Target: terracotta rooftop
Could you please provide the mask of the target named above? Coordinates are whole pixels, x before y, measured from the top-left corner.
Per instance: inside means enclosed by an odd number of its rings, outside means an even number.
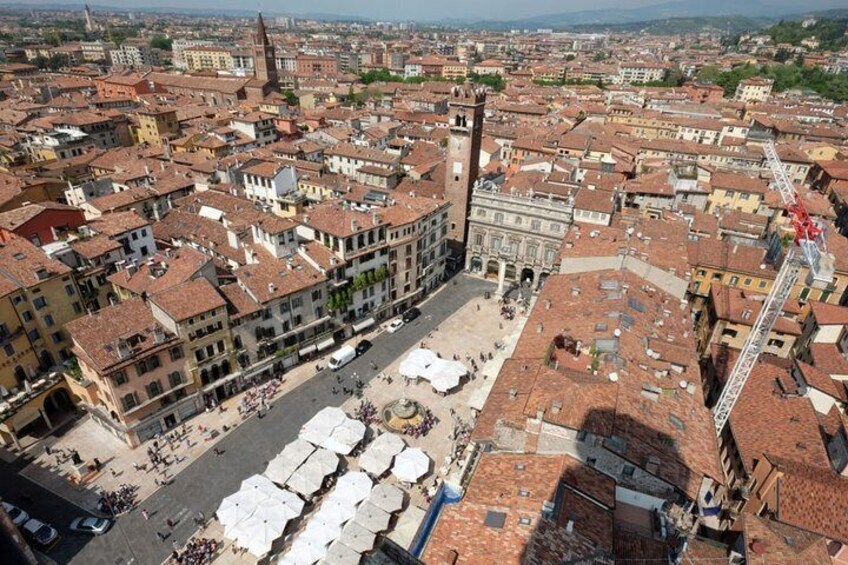
[[[165,289],[151,296],[150,301],[157,306],[172,319],[178,323],[195,316],[226,306],[226,302],[211,283],[205,277],[200,277],[181,284]]]
[[[0,277],[19,288],[27,288],[35,286],[48,279],[71,274],[71,269],[61,262],[57,260],[49,258],[42,250],[23,238],[15,237],[5,242],[0,242]]]

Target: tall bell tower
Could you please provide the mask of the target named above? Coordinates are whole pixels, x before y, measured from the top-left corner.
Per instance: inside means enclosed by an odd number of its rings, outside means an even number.
[[[467,240],[468,219],[472,189],[478,177],[479,157],[482,135],[486,94],[485,90],[467,85],[453,87],[450,94],[448,112],[450,133],[448,139],[445,198],[452,203],[448,213],[449,225],[447,239],[452,255],[459,257],[463,254]]]
[[[275,86],[278,84],[278,76],[276,64],[275,50],[273,45],[268,38],[263,18],[261,13],[258,14],[257,29],[253,39],[253,49],[255,77],[260,80],[269,82]]]

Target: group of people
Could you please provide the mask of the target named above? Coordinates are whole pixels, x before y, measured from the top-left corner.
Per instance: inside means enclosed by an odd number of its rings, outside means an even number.
[[[202,565],[207,563],[211,563],[219,547],[219,542],[213,539],[207,538],[190,538],[182,552],[175,550],[172,554],[172,559],[176,564],[183,565]]]
[[[376,407],[373,402],[364,398],[354,412],[354,417],[366,425],[375,424],[379,424],[381,421]]]
[[[98,508],[100,512],[114,516],[122,514],[131,510],[135,506],[136,500],[136,495],[139,487],[135,485],[125,484],[121,484],[117,491],[104,491],[102,496],[99,501]]]
[[[426,436],[432,428],[436,425],[437,421],[431,410],[424,406],[424,415],[421,422],[415,425],[411,425],[409,424],[405,425],[402,431],[405,435],[409,435],[415,438]]]
[[[247,391],[238,406],[238,412],[243,418],[246,417],[255,411],[261,416],[263,411],[267,409],[268,402],[275,396],[281,383],[281,379],[277,378],[257,388]]]
[[[361,378],[354,373],[352,376],[353,380],[353,386],[349,387],[343,384],[343,380],[341,375],[336,375],[337,384],[341,385],[340,389],[337,387],[332,387],[332,393],[335,395],[341,392],[346,396],[355,395],[359,398],[362,398],[364,389],[367,386]]]

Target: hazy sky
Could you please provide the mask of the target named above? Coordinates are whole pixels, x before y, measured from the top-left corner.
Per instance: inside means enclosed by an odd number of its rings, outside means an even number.
[[[246,0],[238,2],[231,0],[90,0],[90,4],[126,7],[130,9],[136,7],[169,7],[243,9],[260,9],[266,13],[328,13],[362,17],[372,19],[386,19],[433,20],[454,18],[493,19],[519,19],[524,17],[581,10],[601,10],[621,8],[632,8],[660,4],[662,0],[425,0]],[[833,8],[846,7],[845,0],[807,0],[802,3],[786,0],[757,0],[758,4],[779,7],[781,13]],[[76,4],[82,0],[4,0],[27,6],[35,6],[49,4]],[[718,4],[722,6],[733,5],[744,7],[748,0],[742,0],[738,3],[720,0],[701,4],[707,6]],[[701,0],[677,0],[676,3],[701,2]]]

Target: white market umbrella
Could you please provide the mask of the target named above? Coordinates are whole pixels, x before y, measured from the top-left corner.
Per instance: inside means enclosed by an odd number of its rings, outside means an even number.
[[[332,524],[315,520],[310,520],[307,524],[305,529],[300,535],[300,537],[313,541],[321,545],[327,546],[340,537],[342,531],[340,524]]]
[[[315,447],[307,441],[297,438],[286,445],[280,453],[279,456],[292,461],[297,464],[301,464],[315,451]]]
[[[347,502],[354,506],[367,498],[370,494],[373,486],[373,482],[369,476],[364,472],[349,472],[339,478],[333,491],[330,498]]]
[[[280,534],[285,528],[288,521],[294,518],[299,514],[294,515],[289,507],[281,501],[273,498],[268,498],[257,506],[250,518],[253,519],[260,519],[280,528]]]
[[[240,488],[240,491],[248,491],[252,489],[255,489],[267,495],[272,496],[278,491],[280,490],[271,480],[263,475],[257,474],[242,481]]]
[[[354,521],[367,530],[376,533],[382,532],[388,528],[391,519],[391,515],[368,502],[363,502],[357,509]]]
[[[263,475],[267,477],[276,484],[284,485],[286,481],[294,472],[300,464],[296,464],[289,459],[282,457],[282,454],[278,454],[275,458],[271,460],[263,473]]]
[[[308,458],[304,464],[304,466],[308,465],[319,470],[323,477],[333,473],[337,470],[340,462],[339,456],[335,453],[327,449],[319,448]]]
[[[376,438],[365,450],[359,458],[359,466],[366,471],[376,476],[380,476],[391,467],[394,456],[400,453],[406,446],[405,442],[400,436],[390,433],[384,433]]]
[[[291,475],[315,450],[315,446],[302,439],[298,438],[285,446],[283,450],[271,460],[263,474],[277,484],[285,484],[285,482]]]
[[[322,485],[324,476],[316,467],[305,464],[298,469],[286,482],[286,486],[296,493],[306,496],[310,496],[319,490]]]
[[[408,448],[395,457],[392,473],[402,482],[412,483],[416,482],[429,471],[430,463],[429,457],[419,448]]]
[[[239,491],[223,499],[217,511],[218,520],[225,528],[233,526],[251,515],[255,509],[267,496],[257,491]]]
[[[294,565],[310,565],[322,559],[327,554],[327,547],[302,536],[298,536],[294,541],[289,551],[282,560],[277,562]]]
[[[293,519],[300,516],[302,514],[305,503],[301,498],[289,490],[279,489],[279,494],[275,495],[275,499],[280,501],[285,506],[289,516],[289,519]]]
[[[404,501],[404,494],[402,490],[393,485],[383,483],[375,485],[366,501],[387,512],[392,513],[396,512],[402,509]]]
[[[343,455],[347,455],[361,442],[364,437],[366,430],[366,425],[358,420],[348,418],[341,424],[335,428],[327,439],[321,443],[322,447]]]
[[[358,565],[361,560],[361,555],[339,540],[330,545],[322,562],[329,565]]]
[[[460,377],[453,374],[445,373],[440,373],[437,375],[433,376],[430,380],[432,387],[439,392],[446,393],[459,385]]]
[[[347,417],[343,410],[337,407],[325,407],[309,420],[300,430],[299,437],[315,445],[320,445],[330,437],[334,429],[345,421]]]
[[[399,367],[399,373],[405,377],[410,378],[417,378],[422,376],[425,372],[428,366],[438,359],[435,353],[429,350],[420,348],[410,352],[407,356],[401,363]]]
[[[328,523],[343,524],[354,518],[357,506],[345,501],[329,497],[323,501],[321,506],[313,517],[314,520],[319,520]]]
[[[342,531],[339,541],[353,550],[358,553],[364,553],[373,549],[376,539],[376,534],[368,530],[358,523],[354,521],[347,524]]]
[[[231,531],[229,537],[233,538],[237,545],[244,548],[257,557],[261,557],[269,552],[274,541],[280,537],[285,526],[285,523],[281,526],[259,518],[252,516],[237,524]]]

